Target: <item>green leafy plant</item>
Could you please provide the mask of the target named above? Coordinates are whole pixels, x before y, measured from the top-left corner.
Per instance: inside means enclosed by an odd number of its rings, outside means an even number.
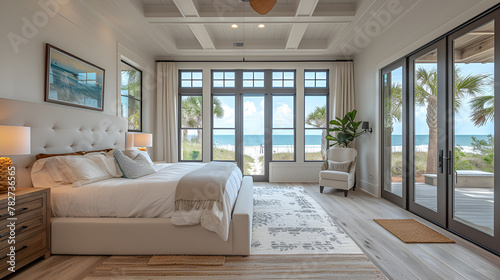
[[[353,111],[346,113],[345,116],[341,119],[337,117],[335,120],[331,120],[329,124],[334,125],[334,128],[328,130],[328,134],[325,138],[328,140],[333,142],[329,147],[336,145],[343,147],[349,147],[352,141],[357,137],[365,133],[364,131],[358,133],[357,131],[362,122],[363,121],[354,121],[358,110],[353,110]],[[336,136],[330,135],[330,132],[337,132]]]

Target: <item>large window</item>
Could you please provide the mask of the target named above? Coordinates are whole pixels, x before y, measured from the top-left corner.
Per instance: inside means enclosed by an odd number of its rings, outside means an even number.
[[[128,131],[142,131],[142,71],[123,61],[121,63],[121,108],[122,116],[128,119]],[[95,83],[95,74],[91,73],[84,77],[79,75],[79,83]]]
[[[273,95],[272,98],[272,161],[295,161],[295,96],[283,95]]]
[[[329,89],[328,86],[328,70],[306,70],[304,77],[304,91],[305,95],[304,100],[305,112],[304,116],[305,126],[304,140],[305,146],[305,161],[322,161],[326,159],[326,152],[328,148],[328,142],[326,138],[328,126],[328,113],[329,115],[328,104]]]
[[[327,142],[326,138],[328,125],[327,121],[328,109],[327,110],[328,99],[328,95],[305,95],[305,161],[322,161],[326,159]]]
[[[180,70],[179,95],[180,108],[179,113],[179,161],[202,161],[202,155],[203,115],[202,80],[199,79],[202,75],[202,71],[188,71]]]
[[[235,161],[235,137],[236,133],[235,120],[235,113],[236,95],[214,95],[212,98],[212,104],[213,128],[212,132],[213,138],[212,142],[213,154],[213,161]]]

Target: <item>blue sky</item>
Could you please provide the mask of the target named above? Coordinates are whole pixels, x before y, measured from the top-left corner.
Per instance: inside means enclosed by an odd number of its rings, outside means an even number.
[[[470,119],[470,106],[469,104],[470,98],[465,98],[462,103],[462,106],[459,112],[455,113],[455,124],[460,124],[455,126],[455,135],[481,135],[494,134],[494,126],[493,122],[489,122],[485,125],[480,127],[475,127]],[[469,64],[459,63],[456,64],[461,71],[461,76],[480,74],[489,74],[493,77],[494,69],[494,63],[488,63],[483,64],[479,63],[471,63]],[[426,118],[426,109],[424,106],[420,106],[415,109],[415,135],[428,135],[428,127],[425,120]],[[402,70],[397,69],[392,72],[392,83],[402,83]],[[402,123],[395,123],[393,135],[402,135]],[[488,94],[493,94],[492,84],[483,87],[484,92]],[[429,70],[436,67],[435,64],[429,64],[419,64]]]

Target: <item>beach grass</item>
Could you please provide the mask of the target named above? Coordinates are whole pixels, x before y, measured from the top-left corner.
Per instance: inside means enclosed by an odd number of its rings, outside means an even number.
[[[456,147],[455,152],[455,170],[478,170],[488,172],[494,172],[494,163],[490,154],[464,152],[464,151]],[[417,178],[422,177],[425,172],[427,164],[427,152],[415,152],[415,169]],[[392,152],[392,177],[398,177],[402,176],[403,168],[403,161],[401,152]]]
[[[324,160],[322,154],[320,150],[319,152],[307,153],[305,153],[305,160],[308,161],[322,161]]]
[[[184,140],[182,144],[182,160],[201,160],[202,158],[202,143],[188,140]]]

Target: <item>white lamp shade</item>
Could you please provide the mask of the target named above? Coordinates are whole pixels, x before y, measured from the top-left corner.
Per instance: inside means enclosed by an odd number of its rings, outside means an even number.
[[[136,133],[131,135],[133,135],[133,147],[152,147],[153,145],[153,135],[149,133]]]
[[[0,125],[0,156],[13,155],[22,155],[31,153],[30,132],[30,127],[13,126],[4,126]]]

